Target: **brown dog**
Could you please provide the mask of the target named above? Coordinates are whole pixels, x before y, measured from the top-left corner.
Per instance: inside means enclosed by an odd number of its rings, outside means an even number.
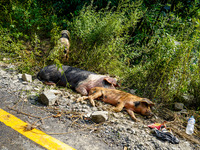
[[[51,50],[47,59],[52,61],[56,59],[54,58],[56,58],[63,61],[63,62],[67,62],[69,58],[69,52],[70,44],[69,40],[70,38],[70,34],[68,30],[62,30],[61,32],[61,36],[57,42],[52,50]]]
[[[63,53],[64,51],[64,58],[67,62],[69,58],[69,54],[70,42],[69,43],[70,34],[68,30],[62,30],[61,33],[61,38],[59,40],[60,47],[64,49]]]
[[[101,99],[103,102],[111,104],[115,106],[117,106],[113,109],[115,112],[119,112],[125,107],[128,113],[134,121],[140,121],[135,117],[134,112],[139,113],[146,116],[153,115],[150,109],[150,107],[154,105],[154,103],[150,101],[150,100],[146,98],[142,98],[119,90],[113,89],[108,89],[101,87],[95,87],[91,89],[88,96],[84,96],[78,99],[77,102],[89,99],[91,104],[94,106],[95,106],[94,98],[95,99]]]

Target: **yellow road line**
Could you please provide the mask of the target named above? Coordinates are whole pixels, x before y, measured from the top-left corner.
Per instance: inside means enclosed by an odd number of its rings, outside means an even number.
[[[37,129],[33,129],[29,131],[26,131],[25,128],[27,124],[27,123],[23,121],[11,114],[7,112],[2,109],[0,109],[0,121],[4,123],[6,125],[17,131],[28,138],[40,145],[48,149],[53,150],[75,150],[75,149],[60,141],[52,137]]]

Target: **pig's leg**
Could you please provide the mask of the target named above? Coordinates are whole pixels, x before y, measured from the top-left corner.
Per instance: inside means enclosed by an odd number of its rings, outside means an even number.
[[[52,82],[44,81],[43,83],[46,85],[51,85],[56,86],[56,83]]]
[[[86,96],[88,95],[88,93],[85,87],[84,86],[80,86],[75,89],[75,90],[81,94],[81,95]]]
[[[124,107],[124,103],[122,102],[120,102],[113,110],[116,112],[120,112],[123,108]]]
[[[136,118],[133,111],[129,109],[126,109],[126,110],[131,117],[134,121],[141,121],[137,119]]]

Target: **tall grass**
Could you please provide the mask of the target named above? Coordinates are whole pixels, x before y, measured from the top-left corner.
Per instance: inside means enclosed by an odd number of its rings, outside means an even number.
[[[183,102],[187,104],[200,104],[200,102],[196,96],[193,96],[192,92],[197,92],[195,88],[199,86],[199,62],[199,26],[198,21],[194,19],[196,18],[184,20],[172,13],[164,14],[158,14],[157,20],[153,21],[146,33],[152,30],[150,36],[148,34],[147,38],[140,38],[142,32],[137,33],[137,26],[143,17],[152,17],[154,11],[147,12],[146,10],[142,9],[141,2],[137,2],[123,1],[116,7],[102,9],[97,11],[93,5],[83,7],[78,16],[74,17],[69,26],[72,34],[71,64],[76,65],[82,68],[93,71],[97,71],[100,73],[107,73],[120,77],[123,83],[123,87],[127,87],[136,89],[139,95],[145,96],[153,99],[158,102],[165,102],[169,103],[174,102]],[[195,85],[193,80],[197,80]]]
[[[20,71],[34,74],[41,68],[46,65],[54,63],[63,64],[60,55],[55,46],[60,36],[60,30],[65,29],[70,30],[71,40],[70,54],[69,61],[64,65],[72,65],[87,70],[103,74],[109,74],[117,77],[121,80],[122,88],[131,88],[136,90],[136,94],[145,97],[151,98],[153,101],[165,103],[182,102],[186,105],[195,107],[196,109],[200,109],[200,100],[199,96],[200,82],[200,32],[199,19],[200,15],[197,2],[191,2],[191,7],[182,12],[182,8],[187,8],[188,3],[173,1],[171,5],[163,1],[150,4],[148,1],[133,1],[129,0],[113,1],[104,8],[99,8],[92,2],[75,11],[71,16],[71,21],[69,18],[70,14],[63,14],[59,11],[60,18],[56,13],[61,7],[63,12],[64,10],[59,2],[52,1],[48,2],[32,0],[20,3],[17,0],[0,6],[5,10],[0,16],[0,38],[1,60],[5,57],[13,57],[10,61],[18,64]],[[54,9],[52,4],[59,6]]]
[[[131,27],[134,27],[142,15],[142,11],[140,9],[141,2],[134,3],[132,2],[126,1],[121,3],[120,3],[118,7],[109,8],[109,5],[105,8],[97,11],[93,4],[88,6],[84,6],[79,15],[73,18],[73,20],[70,24],[70,28],[72,40],[71,59],[71,63],[90,70],[98,71],[102,73],[107,73],[114,74],[118,75],[123,74],[123,70],[126,68],[126,64],[122,60],[126,60],[126,51],[131,48],[127,44],[130,37],[128,33]]]

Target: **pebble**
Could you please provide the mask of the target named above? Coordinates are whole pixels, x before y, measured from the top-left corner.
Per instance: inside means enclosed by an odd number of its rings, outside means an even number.
[[[23,74],[22,77],[23,80],[28,82],[32,82],[32,76],[28,74]]]
[[[93,112],[90,117],[91,117],[91,118],[94,122],[99,123],[104,122],[108,120],[108,112],[106,111],[95,111],[97,112]]]

